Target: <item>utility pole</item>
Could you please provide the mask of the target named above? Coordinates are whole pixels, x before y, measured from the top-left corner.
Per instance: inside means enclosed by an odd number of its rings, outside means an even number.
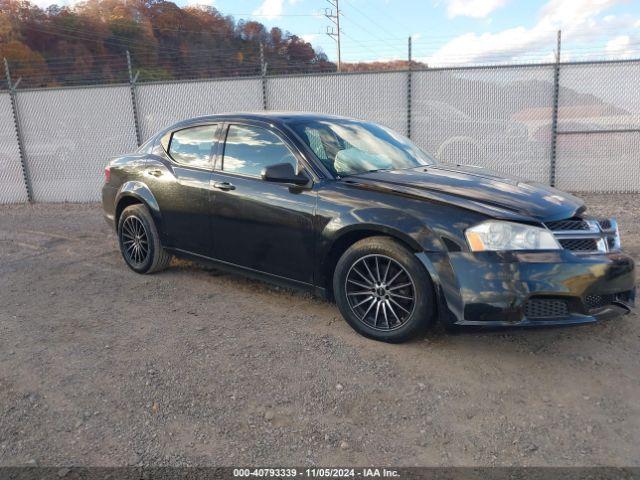
[[[325,15],[335,26],[335,31],[333,26],[327,27],[326,34],[337,42],[337,69],[339,73],[341,70],[341,40],[340,15],[339,0],[327,0],[328,2],[333,8],[325,8]]]

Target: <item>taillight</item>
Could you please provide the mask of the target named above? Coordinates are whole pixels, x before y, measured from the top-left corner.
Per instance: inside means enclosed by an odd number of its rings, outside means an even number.
[[[105,183],[109,183],[110,181],[110,166],[106,166],[105,169]]]

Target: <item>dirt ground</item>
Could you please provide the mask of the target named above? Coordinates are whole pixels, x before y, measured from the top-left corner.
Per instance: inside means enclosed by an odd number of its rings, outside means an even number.
[[[402,345],[381,344],[358,336],[341,318],[334,304],[184,262],[175,262],[168,271],[150,276],[137,275],[125,267],[98,205],[0,206],[0,465],[80,465],[370,465],[640,465],[640,317],[635,315],[583,327],[460,333],[431,332],[427,338]],[[619,217],[624,248],[640,259],[640,195],[587,195],[591,212]]]

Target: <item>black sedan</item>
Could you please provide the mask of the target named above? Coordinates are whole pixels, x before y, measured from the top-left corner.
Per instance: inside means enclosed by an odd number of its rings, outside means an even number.
[[[157,133],[134,153],[114,159],[107,166],[102,202],[108,222],[116,229],[122,254],[128,266],[138,273],[154,273],[168,266],[172,255],[203,260],[253,276],[308,290],[335,300],[346,321],[359,333],[382,341],[401,342],[420,333],[436,320],[452,325],[521,326],[588,323],[602,317],[628,312],[635,302],[634,260],[621,252],[618,228],[614,219],[597,219],[585,214],[585,206],[578,198],[546,186],[511,178],[475,167],[438,163],[408,139],[380,125],[339,117],[313,114],[270,113],[219,115],[189,119]]]

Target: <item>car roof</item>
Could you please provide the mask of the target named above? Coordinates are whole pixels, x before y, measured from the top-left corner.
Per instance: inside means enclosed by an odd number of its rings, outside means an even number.
[[[302,120],[306,121],[329,120],[327,119],[335,120],[358,121],[357,119],[341,116],[332,115],[320,113],[304,112],[264,111],[266,112],[236,112],[208,115],[196,117],[184,120],[173,125],[166,130],[169,130],[202,122],[208,122],[224,120],[257,120],[279,124]]]

